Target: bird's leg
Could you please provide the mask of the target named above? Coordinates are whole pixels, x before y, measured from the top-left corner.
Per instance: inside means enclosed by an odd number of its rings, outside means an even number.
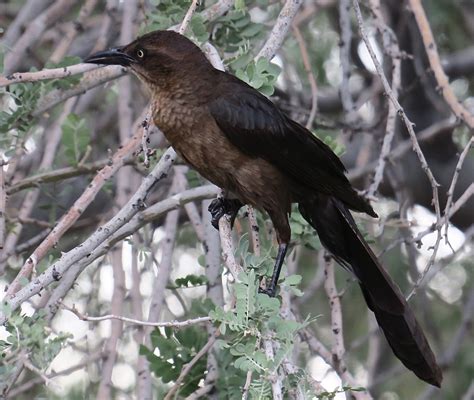
[[[260,288],[258,292],[266,294],[271,297],[274,297],[276,293],[276,288],[281,270],[285,257],[288,247],[288,243],[280,243],[278,248],[278,252],[275,263],[269,287],[264,289]]]
[[[220,218],[226,214],[230,216],[231,220],[231,226],[232,228],[237,214],[239,210],[243,205],[238,199],[230,199],[219,197],[212,201],[207,210],[211,213],[211,222],[215,229],[219,229],[219,222]]]
[[[276,289],[282,267],[288,248],[291,238],[291,231],[288,218],[288,214],[290,209],[290,203],[282,210],[281,208],[273,209],[266,209],[272,221],[276,233],[279,246],[277,255],[274,266],[272,275],[269,286],[264,289],[259,288],[259,293],[264,293],[272,297],[274,297],[276,293]]]

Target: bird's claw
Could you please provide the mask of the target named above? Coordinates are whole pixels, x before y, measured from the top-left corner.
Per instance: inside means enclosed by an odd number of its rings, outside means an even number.
[[[211,215],[211,223],[215,229],[219,230],[219,220],[225,215],[229,215],[231,220],[231,226],[232,228],[237,214],[242,205],[241,201],[234,199],[229,199],[218,197],[211,202],[208,209]]]
[[[208,211],[210,212],[211,216],[211,223],[214,228],[218,230],[219,228],[219,220],[225,215],[226,211],[225,203],[223,198],[220,197],[215,199],[209,204]]]

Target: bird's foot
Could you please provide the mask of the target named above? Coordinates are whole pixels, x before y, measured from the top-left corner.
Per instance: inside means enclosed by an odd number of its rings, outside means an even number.
[[[231,227],[232,227],[239,209],[242,207],[242,203],[238,200],[234,199],[227,199],[220,197],[213,200],[210,204],[208,210],[211,215],[211,223],[215,229],[219,229],[219,220],[225,215],[229,215],[231,219]]]
[[[224,199],[220,197],[215,199],[209,204],[208,211],[210,212],[211,216],[211,223],[215,229],[219,229],[219,221],[225,214]]]

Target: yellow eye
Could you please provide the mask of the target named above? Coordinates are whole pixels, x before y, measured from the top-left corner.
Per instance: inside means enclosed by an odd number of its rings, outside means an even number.
[[[143,58],[144,56],[145,55],[143,50],[142,49],[138,49],[136,53],[139,58]]]

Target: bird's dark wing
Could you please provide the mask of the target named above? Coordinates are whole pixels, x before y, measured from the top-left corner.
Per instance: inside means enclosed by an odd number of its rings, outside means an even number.
[[[328,146],[299,124],[292,120],[280,111],[271,101],[254,89],[231,75],[226,74],[227,78],[214,100],[210,102],[209,107],[211,114],[222,131],[239,150],[251,156],[263,158],[270,162],[301,186],[307,189],[335,196],[353,209],[374,215],[372,208],[352,188],[345,175],[344,165]]]

